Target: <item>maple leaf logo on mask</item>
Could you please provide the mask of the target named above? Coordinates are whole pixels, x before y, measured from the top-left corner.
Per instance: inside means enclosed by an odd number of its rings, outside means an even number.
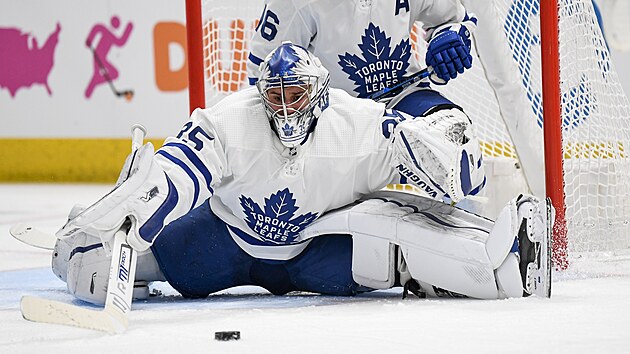
[[[339,64],[348,76],[357,86],[353,91],[357,92],[359,97],[365,98],[371,94],[396,84],[405,73],[409,65],[409,60],[411,53],[411,45],[408,39],[400,41],[392,52],[390,47],[391,37],[386,36],[385,32],[381,31],[379,27],[371,23],[361,37],[362,43],[358,45],[362,55],[363,59],[356,55],[346,52],[345,55],[339,55]]]
[[[282,128],[283,132],[284,132],[285,136],[291,136],[293,135],[294,127],[289,126],[287,122]]]
[[[294,217],[298,207],[292,193],[286,187],[284,190],[278,191],[269,197],[264,199],[264,209],[249,197],[241,195],[239,199],[244,212],[246,216],[245,220],[249,227],[261,237],[263,241],[275,244],[289,244],[294,242],[300,232],[317,218],[317,213],[311,213],[311,212]]]

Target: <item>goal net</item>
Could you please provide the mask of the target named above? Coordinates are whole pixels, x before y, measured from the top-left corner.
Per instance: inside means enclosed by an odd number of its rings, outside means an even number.
[[[476,14],[480,22],[473,41],[475,54],[472,68],[443,87],[434,87],[465,109],[475,124],[487,165],[488,182],[485,193],[488,202],[472,206],[485,216],[494,217],[500,208],[518,192],[529,192],[541,197],[547,195],[546,181],[556,178],[564,188],[554,202],[564,214],[554,231],[554,261],[558,269],[579,266],[581,257],[622,257],[630,248],[630,168],[626,149],[630,144],[630,106],[621,86],[590,0],[557,0],[559,36],[543,39],[540,28],[541,9],[539,0],[462,0],[468,11]],[[191,88],[194,80],[203,80],[203,101],[196,105],[209,107],[228,94],[247,86],[246,67],[248,44],[262,11],[263,1],[239,0],[186,0],[201,4],[201,33],[189,33],[189,41],[201,41],[203,50],[203,74],[191,78]],[[554,79],[559,86],[559,120],[556,124],[561,137],[545,139],[543,135],[543,117],[551,121],[543,110],[543,100],[554,101],[543,87],[541,57],[554,54],[541,51],[541,41],[559,42],[559,79]],[[420,23],[415,25],[411,34],[414,45],[414,54],[422,64],[426,45]],[[545,166],[545,147],[556,142],[562,150],[556,154],[558,163]]]

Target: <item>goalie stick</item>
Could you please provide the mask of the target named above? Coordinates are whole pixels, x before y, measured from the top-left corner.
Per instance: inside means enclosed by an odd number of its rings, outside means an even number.
[[[23,223],[19,223],[12,226],[9,230],[10,235],[19,241],[26,244],[37,248],[49,250],[53,250],[56,240],[55,236],[41,231],[33,227]]]
[[[378,102],[378,101],[395,96],[411,85],[416,83],[430,76],[431,72],[428,68],[426,68],[406,78],[402,81],[391,87],[385,88],[368,96],[368,98]]]
[[[128,317],[131,307],[137,258],[137,253],[126,242],[127,231],[120,229],[114,237],[114,244],[108,284],[108,292],[103,310],[93,310],[57,301],[29,296],[21,297],[21,310],[23,317],[27,320],[37,322],[66,325],[102,331],[112,334],[124,332],[128,326]]]
[[[128,326],[128,315],[131,309],[137,261],[137,253],[126,241],[128,229],[127,221],[119,231],[114,235],[107,293],[103,310],[93,310],[57,301],[29,296],[21,297],[21,311],[24,319],[35,322],[59,324],[103,331],[111,334],[124,332]],[[141,144],[146,131],[142,126],[134,125],[132,129],[132,151],[137,151]]]

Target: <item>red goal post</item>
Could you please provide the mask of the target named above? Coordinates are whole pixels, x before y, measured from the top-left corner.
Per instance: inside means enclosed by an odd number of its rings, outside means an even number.
[[[188,71],[189,91],[189,107],[190,113],[197,108],[205,108],[205,93],[204,84],[205,80],[204,71],[203,30],[202,32],[201,0],[186,0],[186,20],[187,42]]]
[[[562,135],[560,75],[559,29],[558,4],[556,0],[543,1],[540,4],[540,23],[541,33],[548,34],[541,37],[541,56],[543,123],[545,170],[545,179],[546,195],[550,198],[555,209],[555,221],[552,235],[553,239],[553,252],[552,257],[557,268],[565,270],[568,266],[567,249],[567,232],[565,216],[564,174],[563,169]]]
[[[590,0],[461,0],[468,10],[478,15],[479,23],[473,43],[475,54],[472,69],[443,87],[436,88],[463,107],[475,124],[487,165],[488,182],[485,195],[490,202],[477,206],[482,214],[493,218],[502,204],[520,192],[530,192],[540,197],[549,196],[556,210],[556,223],[554,229],[554,261],[557,268],[566,269],[571,261],[586,254],[607,256],[630,250],[630,164],[626,150],[630,143],[630,106],[620,84]],[[241,0],[187,0],[190,108],[210,106],[229,93],[247,86],[246,68],[247,46],[263,7],[263,1]],[[425,45],[421,26],[415,25],[411,34],[415,56],[422,62]]]

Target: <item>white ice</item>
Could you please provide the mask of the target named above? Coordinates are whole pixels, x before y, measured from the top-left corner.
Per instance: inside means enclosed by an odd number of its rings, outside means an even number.
[[[400,299],[401,288],[351,298],[331,297],[303,293],[275,297],[256,287],[235,288],[201,300],[185,300],[164,283],[159,286],[164,295],[134,304],[129,328],[124,334],[110,335],[90,330],[29,322],[20,317],[19,302],[22,295],[33,295],[89,307],[65,293],[65,284],[56,278],[50,270],[50,252],[25,245],[9,236],[8,230],[11,224],[26,222],[52,234],[64,221],[66,215],[74,203],[90,204],[111,188],[104,185],[44,185],[0,184],[0,353],[184,353],[189,352],[278,353],[630,353],[630,260],[617,254],[593,267],[592,271],[555,273],[552,299],[530,298],[489,301],[462,299]],[[239,330],[242,340],[226,342],[214,341],[215,331]]]

